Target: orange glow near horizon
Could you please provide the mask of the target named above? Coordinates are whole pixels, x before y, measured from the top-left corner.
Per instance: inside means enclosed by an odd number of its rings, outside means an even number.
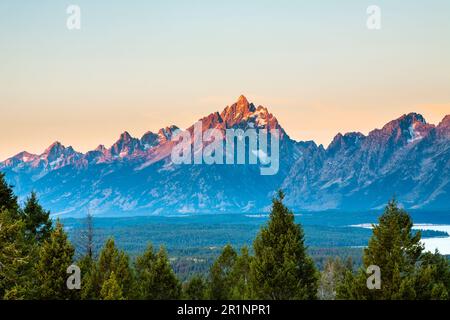
[[[40,154],[53,142],[58,141],[83,153],[96,148],[100,143],[108,147],[114,143],[122,132],[127,131],[133,136],[139,138],[147,131],[157,132],[160,128],[173,124],[183,128],[187,128],[200,118],[210,113],[221,110],[227,105],[232,104],[234,100],[228,103],[223,103],[221,108],[207,106],[218,98],[202,98],[197,100],[199,108],[179,107],[186,112],[175,114],[168,111],[166,115],[163,108],[147,108],[144,112],[130,108],[111,108],[107,114],[100,108],[91,110],[88,119],[77,113],[56,114],[49,110],[50,117],[45,118],[38,114],[30,115],[29,123],[21,122],[26,127],[34,128],[33,124],[36,120],[41,124],[36,132],[23,130],[12,139],[2,139],[1,161],[22,151]],[[419,105],[409,108],[379,108],[372,112],[368,112],[366,108],[349,107],[345,110],[342,106],[324,105],[313,105],[308,108],[294,106],[295,102],[286,100],[272,100],[274,107],[261,101],[257,101],[248,97],[250,102],[267,107],[277,118],[290,137],[298,141],[312,140],[327,147],[336,134],[356,131],[368,134],[372,129],[380,128],[388,122],[410,112],[416,112],[422,114],[428,122],[437,125],[446,114],[450,114],[450,104],[424,105]],[[175,116],[170,120],[171,114]]]
[[[404,1],[381,1],[383,28],[377,31],[369,31],[366,26],[367,4],[354,0],[330,2],[287,1],[282,4],[257,0],[217,2],[201,0],[190,3],[180,0],[139,2],[131,4],[122,0],[110,2],[78,0],[82,15],[81,30],[69,32],[66,27],[66,3],[59,1],[26,2],[2,0],[0,4],[0,135],[0,161],[23,151],[39,154],[56,140],[81,152],[91,150],[102,144],[110,147],[124,130],[136,137],[172,124],[186,128],[202,117],[230,105],[242,94],[257,105],[264,105],[275,115],[288,134],[295,140],[311,140],[327,146],[338,132],[360,131],[365,134],[408,112],[421,113],[429,123],[438,124],[450,111],[450,33],[450,1],[409,1],[407,14]]]

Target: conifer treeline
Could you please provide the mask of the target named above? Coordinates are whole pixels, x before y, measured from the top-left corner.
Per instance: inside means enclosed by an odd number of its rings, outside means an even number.
[[[284,193],[279,192],[273,203],[269,221],[260,231],[253,243],[253,256],[245,246],[238,252],[230,245],[225,246],[222,252],[212,265],[208,274],[194,276],[183,284],[175,275],[164,247],[155,250],[150,244],[142,255],[131,261],[128,255],[117,247],[113,239],[109,239],[97,256],[93,252],[92,236],[93,228],[89,224],[82,256],[75,260],[75,250],[60,222],[52,224],[48,213],[39,204],[36,194],[32,193],[22,209],[18,204],[18,200],[0,172],[0,299],[98,299],[111,300],[134,299],[190,299],[194,300],[215,299],[223,300],[230,299],[449,299],[450,285],[450,267],[447,259],[438,253],[425,253],[420,242],[420,234],[412,231],[412,222],[408,214],[397,207],[395,201],[391,201],[386,208],[364,253],[364,266],[354,271],[351,261],[343,262],[338,259],[328,261],[323,271],[319,272],[307,252],[302,227],[294,222],[294,215],[283,203]],[[368,290],[366,268],[372,264],[381,268],[381,290]],[[69,276],[66,268],[75,264],[81,269],[81,290],[69,290],[66,283]],[[92,217],[88,217],[88,223],[92,223]]]

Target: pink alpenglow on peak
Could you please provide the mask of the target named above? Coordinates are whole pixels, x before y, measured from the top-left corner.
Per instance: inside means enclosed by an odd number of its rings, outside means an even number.
[[[141,147],[139,139],[134,138],[126,131],[121,134],[118,140],[113,145],[110,150],[110,153],[113,158],[125,158],[131,156],[137,156],[142,153]]]
[[[162,128],[158,131],[158,135],[160,144],[163,143],[170,141],[172,136],[180,129],[177,126],[173,125],[172,126],[164,128]]]
[[[187,208],[193,212],[252,212],[264,210],[270,202],[273,191],[281,188],[286,191],[286,203],[296,210],[364,210],[382,208],[390,197],[399,190],[404,190],[397,200],[406,208],[444,210],[449,210],[450,176],[448,162],[450,158],[450,114],[437,125],[428,124],[420,114],[414,113],[405,114],[366,134],[354,132],[338,134],[328,147],[318,146],[312,141],[303,142],[291,139],[267,108],[252,103],[242,95],[236,101],[219,112],[214,112],[202,118],[195,135],[193,124],[188,129],[192,144],[185,144],[188,150],[196,143],[203,158],[193,157],[200,153],[192,152],[194,165],[178,165],[170,160],[175,144],[172,137],[182,131],[172,125],[156,131],[148,131],[138,140],[125,131],[109,149],[102,145],[84,155],[56,141],[40,155],[23,152],[0,163],[0,169],[17,188],[20,197],[25,197],[34,189],[44,195],[42,200],[53,212],[77,215],[89,206],[98,214],[125,213],[181,213]],[[215,157],[219,152],[220,148],[209,148],[213,140],[204,137],[208,129],[218,129],[224,138],[229,129],[279,129],[279,169],[276,174],[262,177],[259,166],[252,165],[250,156],[239,166],[239,158],[231,166],[219,164]],[[267,152],[252,153],[260,162],[273,154],[269,147]],[[196,142],[194,136],[202,136],[203,144]],[[226,144],[221,153],[227,155]],[[85,186],[95,186],[95,192]]]
[[[94,150],[100,152],[104,154],[106,154],[107,150],[107,148],[102,144],[101,144]]]
[[[437,127],[437,130],[440,137],[445,138],[449,138],[450,136],[450,115],[446,115]]]
[[[12,158],[14,158],[21,161],[25,162],[25,163],[34,161],[38,156],[39,155],[32,154],[26,151],[22,151],[24,152],[21,152],[15,156]]]
[[[448,116],[447,114],[439,124],[440,127],[445,127],[443,126],[450,127],[450,113]]]

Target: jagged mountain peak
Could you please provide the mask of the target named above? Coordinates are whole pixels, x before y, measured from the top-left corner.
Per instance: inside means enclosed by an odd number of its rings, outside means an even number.
[[[420,140],[429,134],[429,133],[435,126],[427,123],[424,117],[420,114],[413,112],[405,114],[398,118],[389,122],[380,129],[375,129],[369,133],[368,138],[375,143],[380,144],[388,143],[401,146]]]
[[[59,141],[55,141],[45,150],[43,154],[47,154],[50,153],[55,150],[65,149],[65,146],[60,143]]]
[[[249,103],[245,96],[241,95],[236,102],[229,106],[224,109],[220,115],[223,120],[228,123],[237,121],[241,120],[247,116],[251,113],[253,113],[256,109],[253,103]]]
[[[38,155],[32,154],[26,151],[22,151],[14,156],[12,158],[20,160],[24,162],[28,162],[31,161],[37,157],[38,157]]]
[[[129,140],[133,139],[129,132],[127,131],[125,131],[120,135],[119,140],[124,141],[131,141]]]
[[[107,147],[106,149],[105,145],[101,144],[99,145],[98,145],[96,149],[93,151],[97,151],[103,153],[105,153],[107,151]]]
[[[334,152],[340,149],[345,148],[353,148],[358,146],[365,140],[366,136],[360,132],[349,132],[344,134],[338,133],[334,138],[330,144],[327,149],[328,152]]]
[[[437,131],[440,136],[446,138],[446,137],[450,137],[450,115],[446,115],[437,127]]]
[[[31,162],[32,167],[42,167],[47,170],[51,170],[60,168],[69,164],[78,165],[78,160],[80,160],[83,154],[75,151],[71,145],[67,147],[58,141],[56,141],[49,146],[42,154]]]
[[[0,161],[0,168],[3,167],[12,167],[17,165],[21,163],[29,163],[34,161],[39,158],[39,156],[34,154],[32,154],[26,151],[23,151],[7,159],[2,163]]]
[[[58,141],[52,143],[40,156],[41,159],[46,159],[50,161],[52,161],[62,156],[69,156],[78,153],[73,149],[72,145],[67,147]]]
[[[343,137],[348,140],[357,140],[364,139],[366,137],[363,133],[359,132],[347,132]]]
[[[268,112],[268,109],[265,107],[261,105],[259,105],[256,109],[257,112]]]
[[[240,95],[236,103],[239,104],[246,104],[248,105],[249,103],[247,99],[244,95]]]
[[[122,146],[132,144],[134,144],[140,140],[138,139],[133,137],[128,131],[124,131],[124,132],[120,134],[119,139],[114,143],[112,147],[117,146]]]
[[[158,131],[160,132],[171,133],[173,133],[173,131],[179,130],[178,126],[174,125],[171,125],[164,128],[162,128]]]
[[[246,126],[271,129],[277,128],[281,129],[277,119],[270,113],[266,107],[260,105],[257,107],[252,103],[249,102],[245,96],[241,95],[235,103],[230,106],[228,106],[219,114],[212,114],[208,117],[218,118],[214,122],[224,122],[226,127],[229,128],[236,126]]]
[[[439,124],[438,127],[450,127],[450,114],[448,115],[446,115]]]
[[[155,135],[155,133],[151,131],[148,131],[144,133],[142,137],[149,135]]]
[[[411,113],[402,115],[402,116],[398,118],[387,123],[382,129],[382,130],[387,131],[392,131],[399,128],[406,128],[412,125],[417,123],[420,124],[427,124],[425,118],[420,114],[413,112]]]
[[[238,99],[236,103],[235,102],[236,107],[236,111],[240,113],[245,113],[251,111],[250,108],[250,104],[246,97],[243,95],[241,95]]]
[[[119,157],[121,158],[132,155],[133,153],[137,152],[140,147],[140,142],[138,139],[134,138],[126,131],[121,134],[119,138],[111,147],[109,151],[113,157]]]
[[[343,135],[342,133],[338,133],[334,138],[332,143],[335,142],[341,141],[352,142],[357,142],[360,140],[365,138],[366,137],[363,133],[359,132],[348,132]]]
[[[154,133],[151,131],[147,131],[141,138],[140,140],[144,150],[146,150],[159,144],[159,138],[158,134]]]
[[[424,117],[420,114],[415,112],[411,112],[411,113],[406,114],[400,117],[399,120],[402,121],[404,120],[414,122],[420,122],[424,124],[426,124],[427,123]]]
[[[161,128],[158,132],[159,144],[164,143],[171,140],[172,137],[174,133],[180,129],[177,126],[173,125],[163,128]]]

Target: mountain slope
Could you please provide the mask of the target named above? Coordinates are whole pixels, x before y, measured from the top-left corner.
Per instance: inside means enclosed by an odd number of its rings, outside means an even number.
[[[294,207],[315,210],[337,209],[354,210],[376,208],[383,206],[389,198],[395,195],[403,205],[409,208],[448,209],[450,205],[450,140],[442,134],[444,127],[427,124],[421,115],[411,113],[388,123],[381,129],[374,130],[366,136],[359,133],[338,134],[328,148],[324,151],[320,161],[310,162],[307,168],[295,164],[283,185],[286,190],[289,204]]]
[[[281,187],[286,191],[288,204],[296,210],[364,210],[382,207],[394,194],[406,208],[429,209],[450,209],[450,116],[445,117],[438,126],[428,124],[420,114],[410,113],[388,123],[383,128],[374,130],[366,136],[356,132],[337,135],[327,149],[312,142],[296,142],[289,137],[276,118],[267,108],[250,103],[242,95],[236,103],[226,107],[222,112],[215,112],[201,119],[203,132],[214,127],[224,132],[228,129],[278,129],[280,133],[280,168],[277,174],[272,176],[261,176],[259,165],[174,165],[170,156],[174,143],[170,138],[182,131],[174,125],[161,129],[157,133],[147,132],[138,140],[125,131],[109,149],[102,145],[84,154],[56,142],[40,155],[23,152],[0,163],[0,168],[15,187],[15,191],[23,198],[32,190],[37,191],[44,205],[57,214],[84,215],[88,207],[96,214],[114,215],[157,214],[168,214],[258,212],[267,210],[275,190]],[[193,136],[194,125],[186,129]]]

